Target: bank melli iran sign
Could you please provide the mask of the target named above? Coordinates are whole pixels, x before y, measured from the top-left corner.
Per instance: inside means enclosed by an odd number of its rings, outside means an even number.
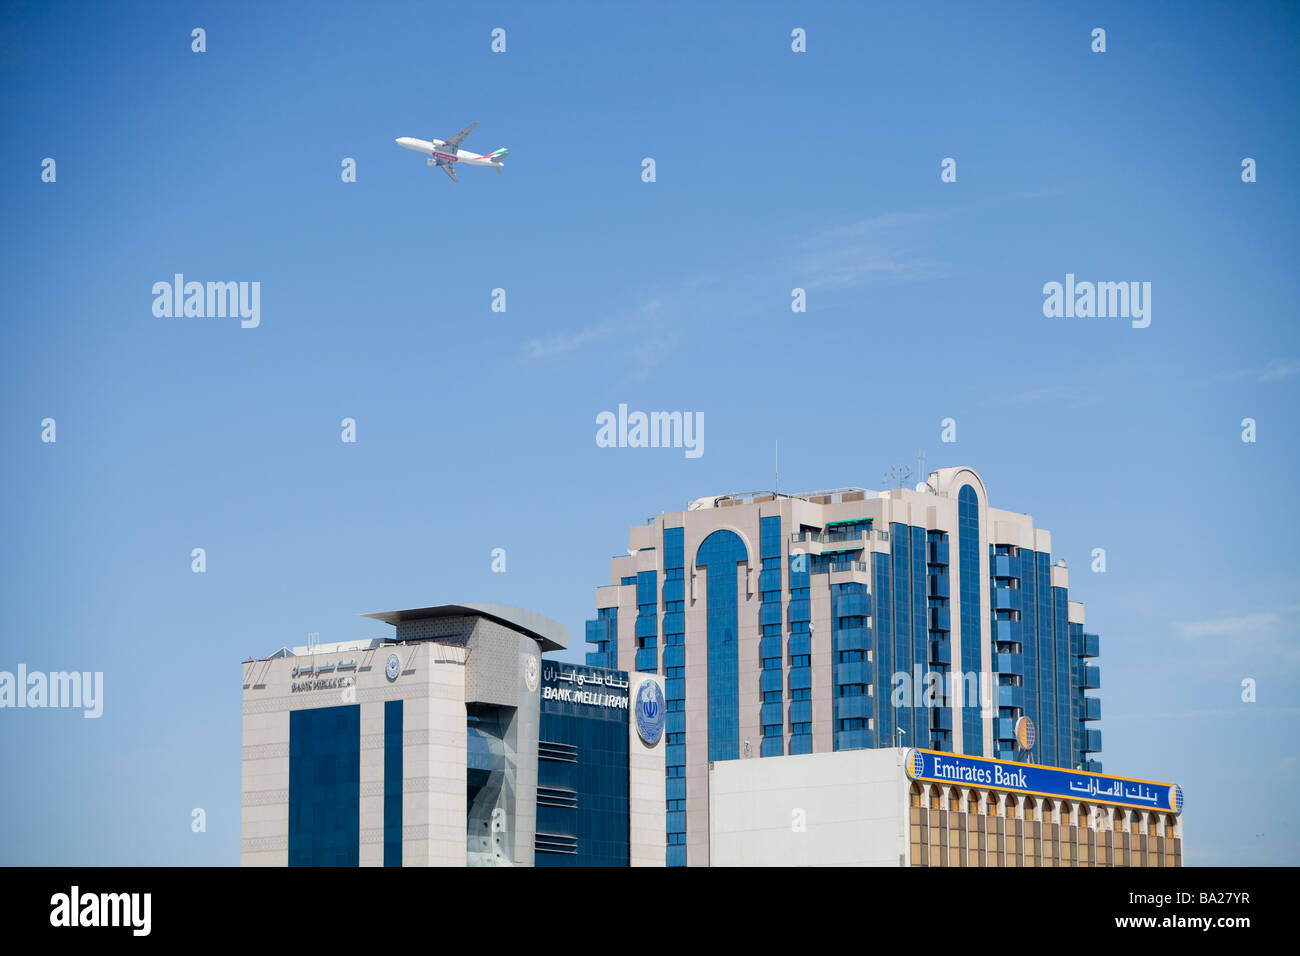
[[[547,700],[627,710],[629,701],[627,694],[628,682],[612,674],[604,674],[588,669],[573,667],[568,670],[548,666],[543,673],[542,697]],[[570,686],[556,686],[566,683]]]
[[[910,749],[906,755],[905,765],[909,778],[916,781],[974,786],[1061,799],[1109,804],[1162,812],[1181,813],[1183,806],[1182,788],[1174,784],[1111,776],[1072,770],[916,749]]]

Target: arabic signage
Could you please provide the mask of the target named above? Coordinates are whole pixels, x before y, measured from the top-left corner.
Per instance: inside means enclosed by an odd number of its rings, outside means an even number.
[[[620,672],[614,672],[574,665],[554,663],[546,663],[542,673],[542,700],[627,710],[629,702],[628,695],[629,681],[624,677],[619,677]]]
[[[967,785],[1056,798],[1108,804],[1163,812],[1182,813],[1183,793],[1177,785],[1020,763],[917,749],[911,749],[906,756],[905,765],[909,779],[927,782]]]
[[[338,672],[357,670],[355,660],[345,662],[321,664],[317,667],[306,665],[294,667],[291,672],[291,693],[307,691],[330,690],[348,687],[355,685],[355,677],[349,674],[334,675]]]

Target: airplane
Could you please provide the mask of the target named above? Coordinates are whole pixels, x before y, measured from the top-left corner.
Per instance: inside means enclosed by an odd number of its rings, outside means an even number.
[[[483,155],[460,149],[460,144],[478,124],[476,121],[446,141],[436,139],[429,141],[408,137],[396,138],[396,143],[405,148],[429,154],[426,165],[441,167],[453,181],[458,181],[454,168],[454,164],[462,164],[492,167],[500,174],[507,149],[501,148],[489,154]]]

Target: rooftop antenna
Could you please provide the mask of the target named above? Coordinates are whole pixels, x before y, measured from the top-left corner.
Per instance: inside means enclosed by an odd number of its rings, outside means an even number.
[[[775,440],[775,490],[778,495],[779,493],[779,440]]]
[[[905,483],[910,477],[910,471],[905,467],[891,467],[887,473],[882,478],[882,484],[888,485],[891,481],[896,482],[899,489],[903,488]]]
[[[925,469],[925,454],[923,449],[918,449],[917,455],[918,465],[917,479],[922,482],[927,481],[928,475]]]

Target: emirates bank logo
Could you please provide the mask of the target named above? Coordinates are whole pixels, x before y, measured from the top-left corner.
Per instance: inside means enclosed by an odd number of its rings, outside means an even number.
[[[924,776],[924,758],[922,754],[915,749],[911,749],[906,756],[906,770],[909,778],[915,780]]]
[[[653,747],[657,745],[664,731],[666,706],[664,696],[657,682],[653,680],[645,680],[637,690],[635,705],[635,717],[638,734],[646,745]]]

